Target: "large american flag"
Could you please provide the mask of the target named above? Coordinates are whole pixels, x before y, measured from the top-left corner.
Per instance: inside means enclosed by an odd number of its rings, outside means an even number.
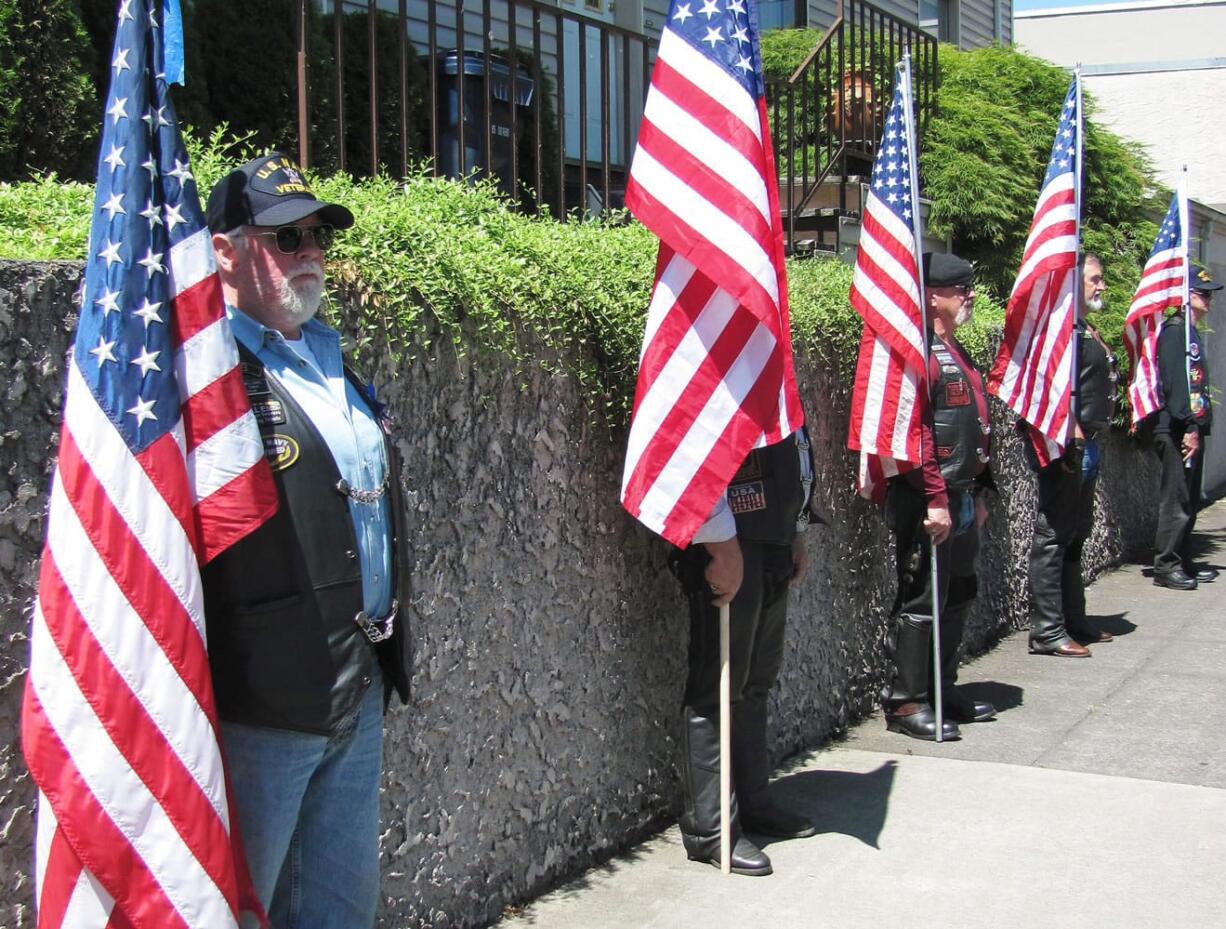
[[[864,496],[880,500],[884,478],[915,467],[920,461],[920,423],[926,404],[924,385],[925,330],[921,302],[920,271],[914,227],[914,192],[918,190],[912,128],[914,124],[908,70],[899,68],[893,99],[871,176],[849,301],[864,320],[853,394],[848,446],[860,452],[859,490]]]
[[[22,724],[24,756],[39,793],[36,863],[38,927],[229,927],[245,909],[262,919],[242,861],[221,761],[206,645],[199,565],[258,526],[276,507],[275,491],[241,378],[195,185],[162,74],[162,36],[155,6],[123,0],[118,16],[80,318],[68,368],[58,467],[53,477]]]
[[[654,531],[678,545],[688,545],[750,449],[782,440],[803,423],[793,370],[777,180],[765,104],[755,7],[751,0],[673,0],[662,36],[625,199],[635,216],[661,239],[655,284],[648,314],[622,486],[622,502],[629,512]]]
[[[1068,441],[1073,360],[1073,332],[1077,309],[1074,304],[1079,244],[1079,199],[1076,187],[1080,174],[1077,163],[1080,156],[1079,74],[1075,74],[1060,113],[1055,140],[1023,255],[1021,267],[1008,303],[1003,340],[990,373],[988,388],[1030,426],[1030,435],[1042,465],[1060,456]]]
[[[1181,192],[1177,191],[1173,196],[1167,213],[1161,225],[1126,318],[1124,332],[1133,375],[1129,389],[1133,424],[1138,423],[1158,410],[1161,405],[1157,355],[1157,341],[1165,309],[1182,307],[1187,298],[1187,243],[1183,231],[1184,205],[1181,201]]]

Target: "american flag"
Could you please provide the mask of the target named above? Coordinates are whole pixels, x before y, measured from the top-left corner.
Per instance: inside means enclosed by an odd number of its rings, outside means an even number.
[[[925,329],[921,302],[920,271],[914,227],[914,193],[917,189],[909,72],[901,67],[871,177],[849,300],[864,321],[852,401],[848,446],[860,453],[859,493],[878,501],[884,489],[884,478],[915,467],[920,461],[920,423],[926,403],[924,388]]]
[[[1008,303],[1003,340],[990,374],[988,389],[1030,426],[1031,440],[1043,466],[1060,456],[1068,441],[1073,359],[1073,331],[1077,309],[1074,305],[1079,240],[1078,191],[1081,125],[1079,75],[1075,73],[1060,114],[1056,136],[1023,255],[1021,267]]]
[[[222,764],[206,646],[199,566],[259,525],[276,509],[275,491],[244,389],[194,181],[162,74],[162,36],[155,7],[123,0],[118,16],[80,318],[68,368],[58,466],[52,483],[22,722],[23,752],[39,793],[35,867],[39,927],[235,927],[244,909],[262,919],[238,846]]]
[[[1157,356],[1157,341],[1164,311],[1182,306],[1186,301],[1187,283],[1187,245],[1183,230],[1184,205],[1181,201],[1181,194],[1178,190],[1173,196],[1167,213],[1160,228],[1126,318],[1124,332],[1133,374],[1129,389],[1133,424],[1138,423],[1158,410],[1161,406]]]
[[[673,0],[663,32],[627,190],[626,202],[636,217],[660,239],[656,279],[648,314],[622,486],[622,505],[649,528],[678,545],[688,545],[751,448],[780,441],[803,423],[793,370],[777,181],[765,103],[755,9],[752,0]]]

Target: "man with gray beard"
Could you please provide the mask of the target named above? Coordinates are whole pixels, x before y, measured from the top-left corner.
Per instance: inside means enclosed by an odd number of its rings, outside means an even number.
[[[1030,653],[1060,657],[1090,657],[1086,644],[1112,641],[1112,634],[1091,624],[1087,617],[1081,566],[1082,550],[1093,524],[1094,498],[1099,466],[1098,436],[1106,430],[1116,409],[1118,374],[1115,357],[1086,317],[1089,312],[1101,309],[1105,287],[1101,259],[1087,252],[1081,255],[1082,288],[1077,320],[1077,376],[1074,403],[1073,433],[1063,456],[1041,468],[1028,437],[1021,439],[1028,462],[1037,477],[1037,508],[1029,564],[1031,610]]]
[[[209,197],[207,217],[229,320],[240,348],[242,381],[259,426],[280,499],[277,515],[212,561],[203,572],[209,653],[228,776],[233,789],[239,828],[256,891],[275,928],[361,929],[374,925],[379,887],[379,794],[383,713],[394,690],[407,703],[406,630],[397,608],[398,583],[406,579],[398,457],[387,419],[371,388],[343,363],[338,333],[315,318],[324,286],[323,256],[338,229],[351,227],[355,219],[346,207],[317,200],[290,158],[276,153],[255,159],[223,178]]]
[[[895,668],[882,692],[887,728],[913,738],[932,741],[937,738],[936,693],[939,687],[943,701],[942,740],[960,739],[959,723],[987,722],[997,715],[994,705],[974,698],[955,687],[963,633],[977,596],[977,563],[980,531],[988,517],[986,494],[995,487],[989,465],[990,431],[988,407],[981,376],[955,337],[956,330],[972,320],[975,295],[973,265],[956,255],[925,253],[922,260],[929,351],[927,379],[929,402],[920,428],[921,467],[890,478],[886,498],[886,519],[895,537],[898,585],[887,646]],[[934,648],[939,644],[941,662],[938,674],[934,668]],[[934,643],[934,616],[940,612],[939,632]]]

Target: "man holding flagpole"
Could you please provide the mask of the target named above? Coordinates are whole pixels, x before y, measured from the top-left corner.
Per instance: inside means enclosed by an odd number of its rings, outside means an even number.
[[[1115,411],[1115,357],[1086,318],[1089,311],[1101,309],[1105,287],[1101,260],[1095,254],[1081,254],[1082,287],[1076,330],[1078,365],[1074,401],[1074,438],[1060,457],[1041,467],[1031,442],[1024,443],[1024,454],[1036,477],[1037,506],[1029,562],[1031,608],[1030,652],[1036,654],[1064,657],[1090,657],[1086,644],[1111,641],[1111,634],[1091,625],[1086,617],[1081,562],[1082,549],[1092,527],[1099,461],[1098,435],[1106,430]]]
[[[997,712],[991,704],[969,698],[955,688],[962,635],[977,594],[976,568],[980,531],[988,516],[985,493],[994,486],[988,464],[990,447],[987,403],[980,375],[954,337],[957,329],[971,320],[975,295],[972,265],[955,255],[926,253],[922,258],[929,332],[931,405],[921,429],[921,466],[890,479],[886,500],[887,521],[895,535],[898,583],[891,638],[894,673],[882,693],[888,729],[917,739],[936,740],[937,724],[934,706],[938,687],[943,699],[942,741],[960,736],[957,724],[991,720]],[[934,668],[934,615],[939,615],[939,675]]]
[[[1170,589],[1189,590],[1216,577],[1215,569],[1196,566],[1191,559],[1190,540],[1200,503],[1204,439],[1211,433],[1212,417],[1208,370],[1198,327],[1209,313],[1214,292],[1223,288],[1207,271],[1189,265],[1188,316],[1181,310],[1169,316],[1162,326],[1156,345],[1161,403],[1154,425],[1154,443],[1161,465],[1158,529],[1156,534],[1153,584]]]
[[[673,1],[663,32],[625,196],[628,207],[660,240],[655,286],[649,306],[623,477],[621,501],[631,515],[685,552],[697,631],[686,706],[686,814],[682,822],[690,857],[743,873],[770,874],[769,859],[741,834],[733,794],[732,704],[749,696],[756,708],[738,741],[755,745],[753,767],[737,769],[758,784],[766,767],[764,695],[776,673],[788,581],[797,570],[792,537],[803,497],[797,490],[801,450],[796,435],[804,422],[793,372],[779,200],[753,0]],[[741,540],[737,511],[765,516],[781,534]],[[744,577],[745,627],[732,632],[730,615]],[[713,693],[708,659],[719,642],[718,686]],[[761,539],[778,549],[768,559],[750,545]],[[789,822],[789,834],[811,834],[809,824]],[[729,487],[741,467],[750,467],[739,487]],[[759,650],[763,603],[770,605]],[[783,827],[762,817],[757,826]]]
[[[942,741],[959,737],[956,722],[987,721],[996,715],[992,705],[970,699],[954,689],[962,632],[976,593],[975,565],[979,529],[988,514],[981,490],[991,485],[988,458],[988,414],[981,378],[954,339],[954,331],[970,320],[974,303],[973,268],[955,255],[920,254],[918,155],[912,103],[910,60],[907,54],[898,69],[896,86],[872,174],[849,301],[864,321],[853,396],[848,445],[860,453],[860,493],[887,507],[887,519],[895,534],[898,581],[889,646],[895,669],[883,692],[888,728],[919,739]]]

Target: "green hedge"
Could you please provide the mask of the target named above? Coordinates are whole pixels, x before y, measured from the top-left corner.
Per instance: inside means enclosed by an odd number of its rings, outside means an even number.
[[[656,239],[635,222],[561,222],[516,214],[490,185],[470,186],[417,174],[400,183],[384,178],[358,180],[338,174],[314,180],[316,194],[348,204],[357,216],[357,226],[340,237],[330,256],[329,277],[361,314],[346,327],[399,353],[415,351],[424,332],[439,332],[461,352],[472,352],[476,361],[513,359],[523,370],[540,364],[553,369],[557,361],[525,353],[522,335],[529,332],[557,349],[557,357],[583,385],[594,412],[611,423],[625,420],[632,398],[643,324],[655,267]],[[0,184],[0,259],[81,259],[86,252],[93,188],[50,177],[21,184]],[[849,381],[859,337],[859,322],[847,301],[851,270],[834,261],[789,262],[790,293],[794,339],[833,363]],[[219,129],[205,144],[191,143],[194,172],[203,191],[249,153],[243,142],[226,141]],[[985,326],[1000,315],[991,305],[980,313]]]

